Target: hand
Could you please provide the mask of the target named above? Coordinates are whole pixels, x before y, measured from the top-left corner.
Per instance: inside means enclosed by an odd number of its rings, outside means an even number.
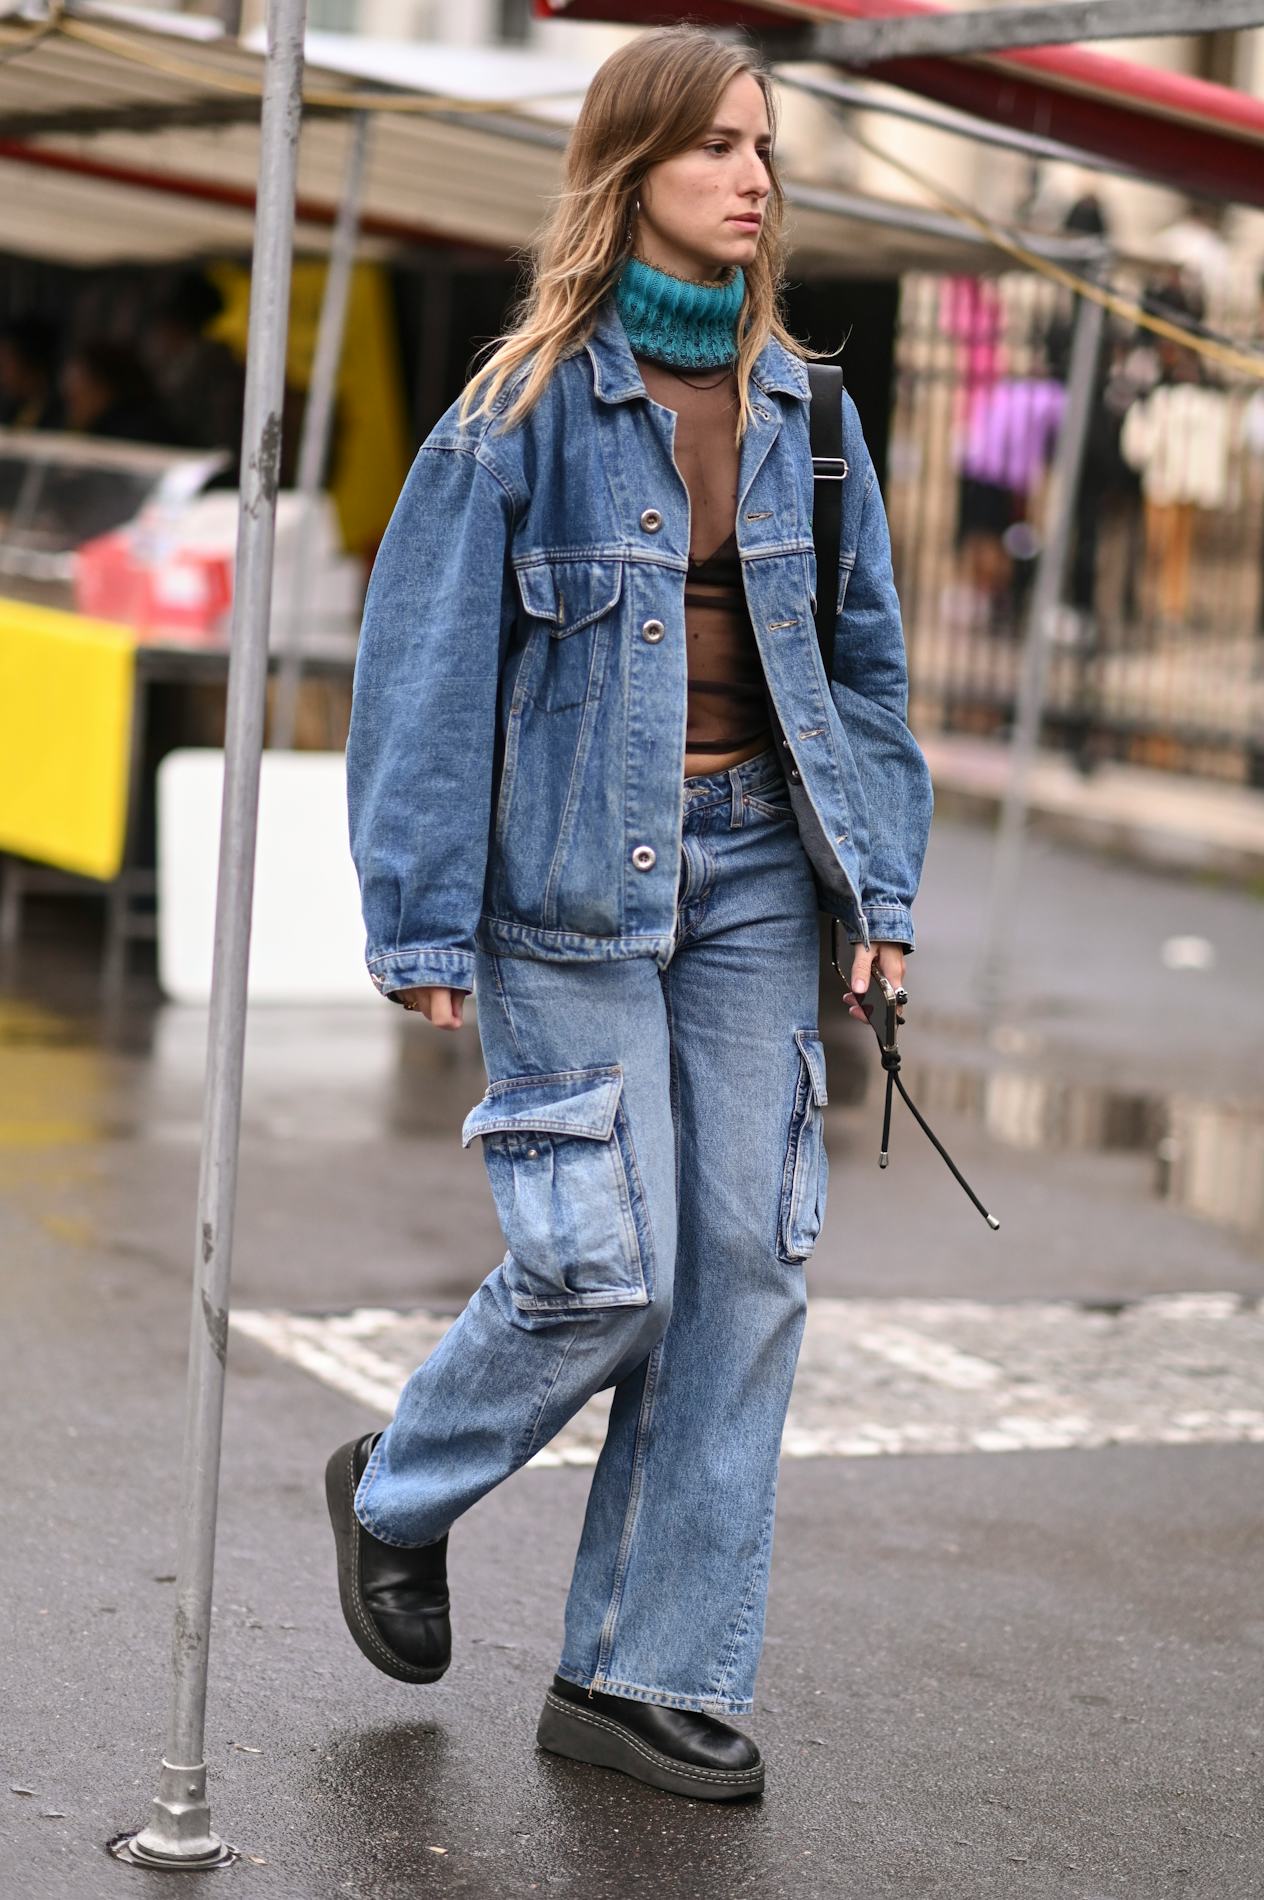
[[[432,1025],[442,1029],[455,1030],[462,1026],[465,991],[439,986],[418,986],[393,993],[408,1008],[423,1014]]]
[[[905,953],[902,945],[886,942],[874,942],[868,949],[860,945],[855,946],[849,989],[844,993],[849,1015],[865,1023],[869,1021],[872,1005],[866,1008],[861,1007],[865,993],[869,987],[872,969],[875,963],[894,988],[901,987],[904,979]]]

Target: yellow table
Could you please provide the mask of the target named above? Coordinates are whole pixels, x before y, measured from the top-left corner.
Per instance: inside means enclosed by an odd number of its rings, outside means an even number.
[[[102,975],[107,991],[118,989],[125,975],[129,942],[155,936],[157,895],[146,790],[163,743],[153,738],[152,691],[171,686],[226,686],[229,656],[228,638],[144,633],[49,607],[0,597],[0,855],[7,854],[0,903],[0,944],[12,948],[20,935],[21,906],[27,890],[64,888],[67,876],[87,879],[102,889],[107,907]],[[351,632],[305,643],[304,675],[350,681],[354,665],[355,635]]]
[[[0,597],[0,850],[100,881],[114,880],[122,866],[127,824],[135,679],[136,635],[126,628]]]

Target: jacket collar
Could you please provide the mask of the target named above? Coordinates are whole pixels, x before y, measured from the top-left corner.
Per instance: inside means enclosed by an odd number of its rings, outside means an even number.
[[[617,402],[648,394],[613,298],[607,296],[599,307],[595,326],[584,346],[591,361],[595,396],[602,401]],[[752,365],[752,378],[765,393],[777,391],[807,400],[809,387],[805,364],[771,336]]]

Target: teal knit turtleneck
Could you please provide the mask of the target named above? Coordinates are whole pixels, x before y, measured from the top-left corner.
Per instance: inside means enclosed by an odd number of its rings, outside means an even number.
[[[614,299],[633,351],[660,362],[682,368],[707,369],[733,362],[737,354],[736,326],[744,295],[744,272],[736,265],[728,282],[714,286],[676,277],[635,257],[629,258],[614,286]]]

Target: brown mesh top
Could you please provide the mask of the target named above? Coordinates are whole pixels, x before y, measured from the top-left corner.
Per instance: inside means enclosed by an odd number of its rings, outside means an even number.
[[[744,593],[736,535],[738,448],[734,437],[737,415],[736,377],[732,370],[689,370],[682,373],[638,355],[636,359],[651,399],[676,412],[674,457],[690,496],[691,541],[685,591],[687,674],[686,772],[706,773],[710,759],[752,756],[773,742],[770,701]]]

